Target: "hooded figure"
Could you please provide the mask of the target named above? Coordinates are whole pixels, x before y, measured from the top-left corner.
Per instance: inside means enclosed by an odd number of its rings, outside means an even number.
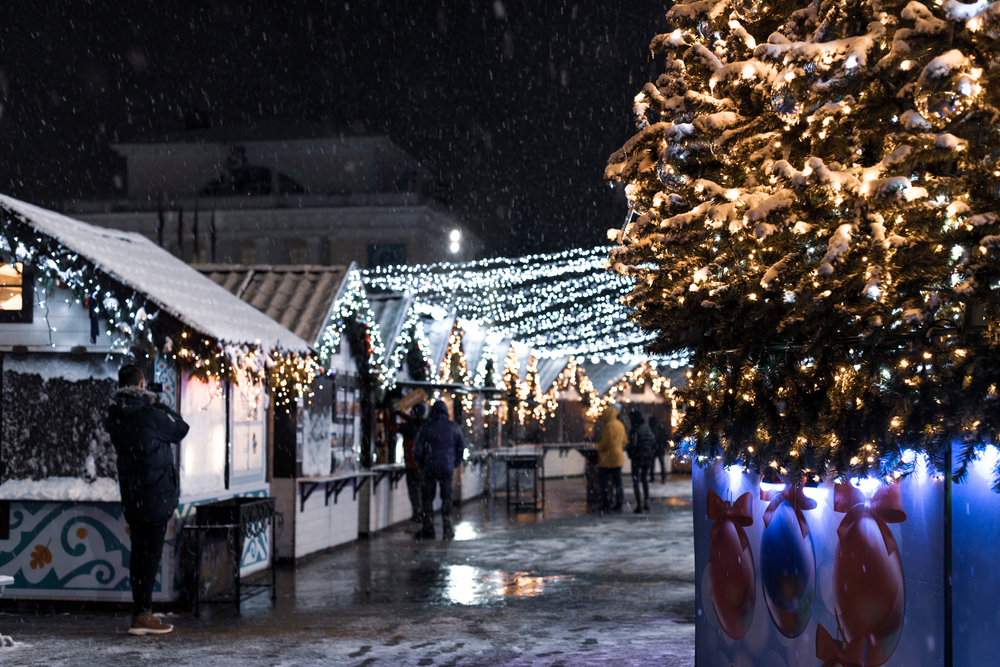
[[[633,410],[629,416],[631,427],[628,444],[626,450],[633,464],[639,463],[647,465],[651,464],[657,445],[655,436],[650,427],[645,422],[643,414],[638,410]]]
[[[119,388],[109,407],[106,427],[117,453],[117,468],[124,516],[129,525],[131,544],[129,571],[133,599],[132,624],[128,633],[138,635],[169,633],[173,627],[164,623],[152,615],[152,594],[161,557],[167,525],[178,504],[179,480],[171,444],[178,442],[188,434],[189,426],[177,414],[157,401],[156,395],[146,391],[143,370],[133,365],[126,365],[119,370]]]
[[[626,442],[626,435],[624,426],[618,419],[618,412],[614,407],[606,406],[601,416],[602,427],[600,440],[596,448],[598,452],[598,470],[602,494],[601,510],[621,510],[624,500],[624,492],[621,473],[624,462],[624,449]]]
[[[652,464],[650,470],[650,480],[655,479],[655,474],[656,462],[659,461],[661,472],[661,482],[665,483],[668,470],[666,462],[666,453],[669,447],[671,435],[669,429],[665,427],[659,422],[655,416],[651,416],[649,420],[649,426],[656,440],[656,447]]]
[[[442,505],[443,538],[448,539],[454,536],[451,517],[452,511],[452,482],[454,469],[463,459],[465,444],[460,427],[449,419],[447,407],[443,400],[438,400],[433,404],[429,419],[420,429],[416,439],[413,454],[423,474],[423,496],[422,500],[423,528],[415,535],[419,539],[433,539],[434,529],[432,510],[436,487],[439,487]]]
[[[178,474],[171,445],[186,437],[189,427],[176,413],[157,401],[156,395],[137,385],[119,387],[110,404],[107,425],[112,443],[117,453],[117,466],[124,516],[129,524],[144,523],[165,524],[171,517],[178,504],[179,491]]]
[[[601,416],[602,426],[600,441],[596,447],[599,455],[598,466],[602,468],[621,468],[625,463],[624,450],[626,442],[626,435],[624,426],[618,419],[618,412],[613,406],[606,406]]]
[[[432,406],[428,421],[421,427],[416,439],[413,454],[418,464],[425,474],[436,476],[451,475],[458,462],[462,460],[465,444],[459,426],[449,419],[448,409],[444,401],[438,399]]]
[[[642,413],[637,409],[630,413],[631,430],[629,436],[627,451],[632,462],[632,477],[636,503],[634,512],[639,513],[650,510],[649,495],[649,479],[651,472],[653,459],[656,448],[656,439],[649,425],[646,424]]]

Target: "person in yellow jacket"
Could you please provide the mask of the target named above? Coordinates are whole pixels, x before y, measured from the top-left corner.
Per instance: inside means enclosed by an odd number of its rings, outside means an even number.
[[[601,416],[602,426],[600,441],[597,446],[598,456],[598,470],[602,496],[601,511],[612,509],[619,512],[622,508],[624,497],[624,491],[622,479],[622,468],[624,464],[624,450],[627,440],[625,428],[622,422],[618,420],[618,412],[614,407],[606,406]],[[612,495],[612,482],[614,486],[614,499]]]

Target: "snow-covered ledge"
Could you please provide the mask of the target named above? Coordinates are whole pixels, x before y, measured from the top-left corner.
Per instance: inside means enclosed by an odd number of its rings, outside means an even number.
[[[101,477],[92,482],[76,477],[49,477],[38,480],[22,479],[11,479],[0,484],[0,499],[9,500],[72,502],[121,502],[119,485],[116,479]]]

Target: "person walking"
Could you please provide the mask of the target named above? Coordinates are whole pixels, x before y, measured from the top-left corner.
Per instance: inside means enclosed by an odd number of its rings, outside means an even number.
[[[653,459],[650,471],[650,479],[655,481],[655,474],[656,462],[659,461],[661,472],[661,483],[665,483],[667,474],[666,459],[666,453],[669,447],[670,439],[670,431],[662,425],[655,416],[651,416],[649,420],[649,425],[656,442]]]
[[[602,425],[601,436],[596,448],[598,453],[598,471],[602,495],[600,509],[604,511],[612,510],[617,511],[622,509],[624,498],[624,492],[622,478],[622,468],[624,464],[624,447],[626,443],[626,435],[624,426],[618,419],[618,412],[613,406],[606,406],[601,416]]]
[[[399,413],[405,421],[399,426],[399,431],[403,438],[403,445],[407,490],[412,510],[412,521],[418,523],[422,522],[422,484],[421,471],[413,452],[418,434],[425,421],[426,407],[425,403],[419,403],[411,409],[410,414]]]
[[[437,400],[432,406],[429,419],[419,430],[413,451],[414,457],[422,472],[423,478],[422,521],[424,527],[415,535],[419,539],[433,539],[435,535],[433,517],[433,503],[436,487],[440,489],[442,504],[442,539],[450,539],[454,537],[452,521],[452,493],[453,471],[463,458],[465,443],[459,426],[449,419],[447,405],[441,400]]]
[[[627,450],[631,463],[633,487],[635,496],[635,514],[650,510],[649,493],[649,478],[652,466],[653,457],[656,447],[656,440],[653,433],[640,410],[634,409],[629,416],[631,426]]]
[[[171,444],[180,442],[188,433],[189,427],[178,414],[158,401],[156,395],[146,390],[143,370],[135,365],[124,365],[119,372],[118,389],[110,404],[106,426],[117,455],[117,468],[124,516],[128,524],[131,541],[129,572],[133,600],[132,621],[129,633],[134,635],[165,634],[172,631],[173,626],[163,623],[152,614],[152,594],[162,553],[167,525],[178,504],[179,480]]]

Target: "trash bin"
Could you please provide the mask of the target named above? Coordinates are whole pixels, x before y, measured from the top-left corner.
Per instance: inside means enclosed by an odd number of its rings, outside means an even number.
[[[186,527],[197,532],[196,585],[195,603],[197,608],[201,602],[234,602],[239,606],[244,586],[241,581],[240,571],[246,542],[271,528],[275,517],[275,498],[235,497],[196,506],[196,525]],[[272,593],[273,598],[273,569],[275,544],[273,538],[271,543]]]

